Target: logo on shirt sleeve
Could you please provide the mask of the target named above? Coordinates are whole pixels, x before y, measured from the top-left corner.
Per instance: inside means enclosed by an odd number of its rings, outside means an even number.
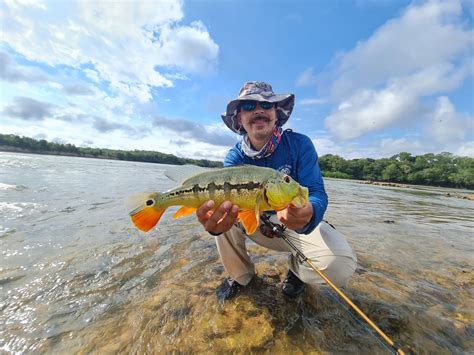
[[[280,168],[276,169],[284,174],[289,175],[291,175],[291,165],[285,164],[285,165],[278,167]]]

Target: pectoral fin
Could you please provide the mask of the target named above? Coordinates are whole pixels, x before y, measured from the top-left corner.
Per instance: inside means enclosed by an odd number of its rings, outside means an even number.
[[[256,200],[255,215],[257,226],[260,224],[260,205],[263,199],[263,195],[264,191],[262,190],[260,194],[257,195]]]
[[[175,219],[189,215],[195,212],[198,209],[191,207],[183,206],[173,215],[173,219]]]
[[[239,212],[238,217],[239,221],[241,222],[245,229],[247,235],[251,235],[252,234],[256,231],[258,224],[256,217],[255,211],[251,210],[247,210]]]

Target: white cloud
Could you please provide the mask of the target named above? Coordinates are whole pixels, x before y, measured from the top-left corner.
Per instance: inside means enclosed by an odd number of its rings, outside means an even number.
[[[426,126],[426,130],[428,133],[436,142],[441,143],[460,142],[464,140],[466,134],[473,133],[473,118],[468,116],[468,115],[456,112],[451,102],[447,97],[443,96],[438,98],[436,107],[433,113],[431,122]]]
[[[2,20],[3,24],[0,40],[6,43],[14,50],[29,60],[47,64],[51,66],[64,65],[75,68],[88,64],[87,75],[95,81],[102,80],[109,83],[111,89],[126,97],[138,98],[142,102],[151,100],[151,87],[168,87],[173,85],[172,80],[164,75],[167,68],[200,74],[212,68],[217,62],[218,48],[201,22],[195,22],[188,26],[179,24],[183,17],[181,1],[173,0],[157,2],[149,1],[92,1],[50,2],[37,7],[25,6],[18,2],[10,1],[1,5]]]
[[[204,24],[200,21],[194,21],[189,27],[171,28],[164,28],[161,35],[161,40],[163,44],[160,50],[160,55],[162,55],[165,61],[165,65],[182,68],[190,72],[201,73],[205,73],[212,71],[217,59],[219,48],[211,39]]]
[[[356,93],[349,99],[341,103],[337,109],[326,118],[325,124],[328,129],[339,138],[344,139],[353,139],[367,133],[379,130],[402,119],[416,114],[417,108],[416,96],[410,95],[409,90],[398,85],[394,85],[382,91],[364,90]]]
[[[419,139],[413,138],[386,138],[382,139],[376,143],[374,151],[377,151],[379,155],[378,157],[390,157],[401,152],[410,152],[416,155],[420,155],[424,154],[428,152],[426,145],[422,143]]]
[[[474,32],[462,22],[462,6],[456,1],[429,1],[421,5],[412,5],[398,18],[389,21],[378,29],[368,40],[360,42],[351,52],[340,55],[335,62],[332,77],[333,83],[330,88],[330,97],[335,102],[339,102],[338,106],[325,120],[326,127],[339,139],[354,139],[366,134],[394,127],[406,129],[418,125],[425,124],[428,117],[427,112],[434,110],[425,107],[424,99],[437,94],[445,94],[459,87],[465,79],[473,75],[472,59],[472,50],[474,43]],[[455,131],[468,128],[469,120],[457,120]],[[453,143],[460,135],[452,133],[443,138],[445,145],[450,139]],[[459,116],[451,105],[451,116]]]
[[[470,141],[463,144],[455,151],[454,150],[454,154],[461,156],[465,156],[469,157],[474,158],[474,142],[472,141]]]
[[[340,55],[336,60],[335,67],[336,79],[331,87],[332,97],[336,99],[343,99],[361,88],[366,88],[385,83],[390,78],[410,75],[431,66],[435,66],[472,55],[472,47],[474,43],[473,31],[461,21],[462,7],[458,1],[429,1],[421,5],[413,5],[408,7],[401,17],[389,21],[378,29],[368,40],[359,42],[351,52]]]

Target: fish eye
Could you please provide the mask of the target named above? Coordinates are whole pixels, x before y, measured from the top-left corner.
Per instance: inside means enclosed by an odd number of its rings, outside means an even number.
[[[284,178],[283,178],[286,183],[290,183],[291,180],[289,176],[287,175],[285,175]]]
[[[148,206],[152,206],[154,203],[155,202],[151,199],[150,199],[146,201],[146,205]]]

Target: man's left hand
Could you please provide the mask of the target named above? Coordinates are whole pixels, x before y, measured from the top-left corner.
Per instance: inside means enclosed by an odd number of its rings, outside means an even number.
[[[295,230],[301,229],[309,223],[313,215],[313,207],[311,203],[307,203],[304,207],[298,208],[290,204],[286,209],[277,212],[277,215],[280,222],[290,229]]]

